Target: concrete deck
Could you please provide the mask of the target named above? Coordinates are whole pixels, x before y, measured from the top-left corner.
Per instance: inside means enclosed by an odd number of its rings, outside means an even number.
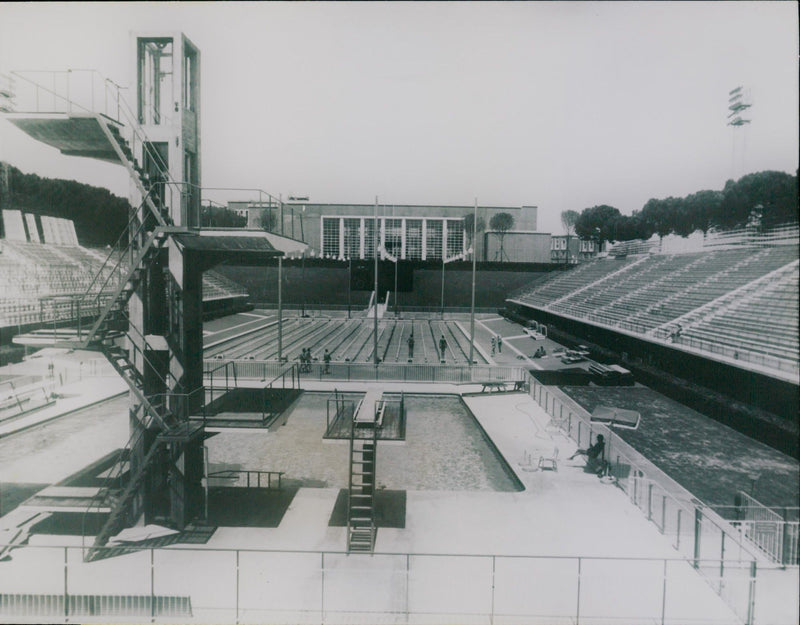
[[[574,622],[577,595],[581,622],[737,623],[741,622],[699,575],[617,487],[583,471],[583,460],[567,461],[576,444],[550,425],[549,416],[525,393],[480,393],[481,384],[447,384],[304,381],[304,390],[366,391],[469,394],[463,400],[526,489],[520,492],[407,490],[405,528],[379,528],[375,556],[344,555],[346,529],[328,525],[339,488],[300,488],[277,528],[219,527],[205,545],[176,544],[151,554],[147,550],[84,564],[79,550],[63,549],[81,544],[80,536],[32,535],[29,547],[12,550],[10,561],[0,563],[0,587],[4,593],[63,593],[66,556],[70,594],[155,594],[191,597],[194,622],[262,622],[545,623]],[[124,443],[127,438],[126,401],[119,400],[110,413],[37,446],[37,430],[19,432],[28,453],[0,455],[0,481],[53,484]],[[759,586],[759,624],[794,623],[795,576],[784,576]],[[83,405],[98,401],[115,384],[99,379],[76,382]],[[22,507],[0,518],[0,537],[8,538],[16,526],[28,524],[33,511]],[[558,449],[557,471],[538,469],[538,457],[552,458]],[[80,415],[76,413],[46,426],[62,428]],[[747,583],[743,573],[741,592],[746,599]]]

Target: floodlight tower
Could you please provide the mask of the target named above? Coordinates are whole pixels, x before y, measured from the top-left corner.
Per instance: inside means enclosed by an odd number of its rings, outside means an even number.
[[[752,122],[750,119],[745,119],[741,116],[752,106],[749,90],[745,92],[742,86],[739,86],[729,92],[728,120],[727,125],[733,127],[732,162],[732,175],[735,179],[737,175],[736,168],[736,151],[737,135],[742,133],[741,162],[741,167],[740,174],[744,174],[745,162],[746,137],[744,127]]]

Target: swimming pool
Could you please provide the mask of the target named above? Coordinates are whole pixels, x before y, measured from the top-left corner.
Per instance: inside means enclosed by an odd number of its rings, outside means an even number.
[[[407,412],[405,442],[380,442],[377,460],[377,486],[395,490],[496,491],[516,491],[521,489],[510,469],[481,430],[477,422],[458,396],[417,394],[404,396]],[[273,431],[253,430],[247,432],[224,431],[208,440],[210,471],[237,468],[283,471],[288,484],[310,487],[347,488],[349,442],[342,440],[322,440],[326,427],[326,403],[329,393],[305,393],[290,409],[286,424]]]

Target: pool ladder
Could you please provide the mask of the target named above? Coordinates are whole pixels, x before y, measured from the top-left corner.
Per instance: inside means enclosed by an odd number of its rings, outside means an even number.
[[[372,438],[355,438],[356,430],[354,422],[351,426],[350,447],[350,461],[347,520],[347,552],[372,553],[374,549],[377,530],[375,519],[375,466],[377,447],[377,428],[374,423],[370,429]]]

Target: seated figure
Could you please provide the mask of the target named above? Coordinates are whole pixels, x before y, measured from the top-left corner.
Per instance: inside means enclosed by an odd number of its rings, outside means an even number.
[[[604,458],[604,435],[598,434],[596,438],[596,442],[587,449],[578,449],[569,459],[574,459],[577,455],[582,455],[586,457],[586,470],[601,475],[606,465]]]

